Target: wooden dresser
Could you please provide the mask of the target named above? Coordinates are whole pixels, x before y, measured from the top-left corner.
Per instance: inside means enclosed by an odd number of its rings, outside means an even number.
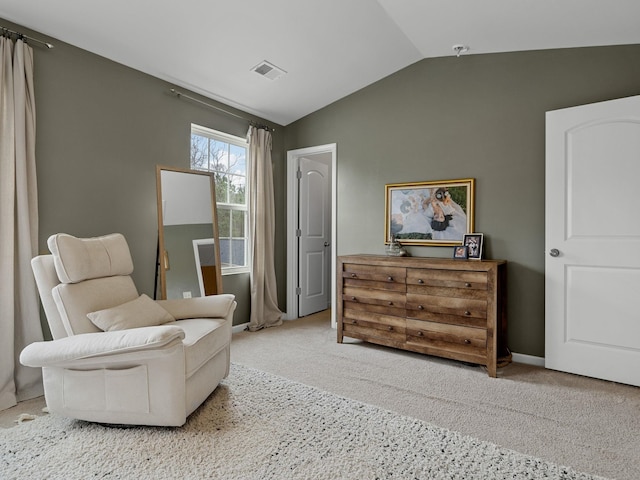
[[[360,339],[373,343],[487,366],[489,376],[495,377],[499,357],[507,358],[506,333],[506,262],[499,260],[464,260],[412,257],[393,257],[373,255],[351,255],[338,257],[337,278],[338,300],[337,304],[338,342],[342,344],[344,336]]]

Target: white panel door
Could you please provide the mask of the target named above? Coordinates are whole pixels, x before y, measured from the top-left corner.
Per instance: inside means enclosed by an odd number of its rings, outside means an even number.
[[[546,303],[545,363],[548,368],[640,386],[640,96],[548,112],[546,118],[546,250],[545,273]]]
[[[330,298],[330,282],[329,278],[330,266],[331,210],[329,165],[307,158],[300,158],[299,211],[299,312],[299,316],[305,316],[327,309]]]

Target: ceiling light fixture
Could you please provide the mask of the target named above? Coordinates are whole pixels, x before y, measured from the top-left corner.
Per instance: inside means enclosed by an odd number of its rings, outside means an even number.
[[[466,45],[458,44],[460,45],[454,45],[452,48],[455,53],[456,51],[456,56],[459,57],[463,53],[465,53],[469,51],[469,47]]]

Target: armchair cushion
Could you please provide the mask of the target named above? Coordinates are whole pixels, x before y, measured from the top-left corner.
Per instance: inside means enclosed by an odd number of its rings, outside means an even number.
[[[96,325],[91,322],[87,315],[88,313],[115,307],[138,298],[139,294],[130,276],[114,276],[102,278],[92,279],[72,284],[60,283],[52,289],[52,295],[63,324],[69,335],[97,332],[101,331]]]
[[[175,318],[166,310],[156,302],[143,293],[137,298],[118,306],[88,313],[87,315],[91,322],[104,331],[111,331],[161,325],[170,322],[175,322]]]

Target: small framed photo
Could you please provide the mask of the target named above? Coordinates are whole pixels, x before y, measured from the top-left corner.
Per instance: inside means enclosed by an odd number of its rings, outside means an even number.
[[[458,246],[454,247],[453,256],[454,259],[467,259],[468,257],[468,247],[463,245],[464,246]]]
[[[483,246],[483,233],[472,233],[470,234],[465,234],[463,238],[463,245],[467,247],[468,251],[468,259],[474,259],[479,260],[482,258]]]

